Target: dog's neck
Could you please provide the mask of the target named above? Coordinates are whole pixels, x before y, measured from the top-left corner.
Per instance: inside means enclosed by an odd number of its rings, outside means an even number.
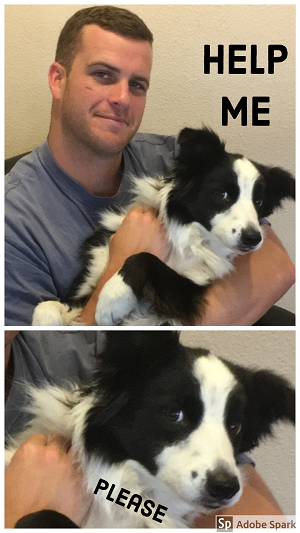
[[[154,523],[155,528],[187,528],[195,516],[199,515],[200,510],[197,505],[192,505],[181,498],[168,486],[157,477],[148,472],[141,464],[133,460],[127,460],[122,463],[110,465],[98,458],[91,457],[87,466],[87,479],[90,490],[94,490],[100,478],[104,479],[115,485],[115,496],[122,487],[130,492],[129,498],[134,494],[142,496],[143,501],[152,500],[156,506],[160,504],[168,508],[160,524],[153,522],[152,517],[145,518],[140,512],[135,512],[134,508],[129,509],[119,506],[112,501],[113,495],[107,500],[108,491],[98,491],[95,500],[84,527],[99,527],[100,523],[102,528],[114,526],[116,528],[153,528]]]

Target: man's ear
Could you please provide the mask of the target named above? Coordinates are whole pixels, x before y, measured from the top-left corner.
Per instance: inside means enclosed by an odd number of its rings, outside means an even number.
[[[50,90],[52,95],[55,100],[59,100],[62,96],[65,85],[67,75],[66,74],[66,70],[61,64],[57,62],[53,62],[49,68],[48,77],[48,81]]]

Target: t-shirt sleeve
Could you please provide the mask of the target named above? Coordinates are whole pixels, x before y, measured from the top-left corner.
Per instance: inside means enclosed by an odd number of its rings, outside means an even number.
[[[167,174],[171,171],[174,163],[174,158],[176,157],[178,148],[176,137],[172,136],[151,134],[146,134],[138,133],[130,144],[130,148],[136,159],[142,167],[142,171],[144,174],[153,176]]]
[[[43,261],[35,252],[32,246],[28,246],[21,238],[18,244],[7,237],[5,247],[5,325],[10,326],[18,326],[31,325],[34,309],[37,304],[43,300],[57,300],[58,298],[56,289],[51,274],[48,270],[46,259]]]

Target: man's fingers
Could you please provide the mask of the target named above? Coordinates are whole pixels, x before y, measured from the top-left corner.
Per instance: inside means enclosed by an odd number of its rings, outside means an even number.
[[[137,206],[133,208],[131,212],[142,213],[140,214],[148,213],[152,214],[155,218],[157,215],[157,210],[152,206],[144,206],[146,207],[141,206]]]
[[[27,442],[29,442],[35,445],[46,446],[47,446],[48,442],[48,440],[46,436],[42,434],[36,434],[32,436],[28,440]]]

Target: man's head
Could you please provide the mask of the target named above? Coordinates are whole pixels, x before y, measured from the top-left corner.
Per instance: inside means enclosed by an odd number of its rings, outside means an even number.
[[[54,136],[59,137],[60,133],[72,148],[78,151],[83,149],[106,157],[118,155],[138,130],[144,111],[152,63],[152,35],[141,19],[129,11],[111,6],[99,6],[80,10],[69,19],[62,31],[58,42],[55,61],[50,67],[49,82],[54,101],[51,129]]]
[[[141,41],[148,41],[152,46],[153,40],[153,35],[143,21],[135,14],[125,9],[112,6],[96,6],[85,8],[78,11],[67,21],[60,34],[57,46],[55,60],[66,68],[67,75],[70,72],[73,62],[75,56],[80,49],[82,32],[84,26],[92,24],[96,24],[103,29],[132,40]]]

